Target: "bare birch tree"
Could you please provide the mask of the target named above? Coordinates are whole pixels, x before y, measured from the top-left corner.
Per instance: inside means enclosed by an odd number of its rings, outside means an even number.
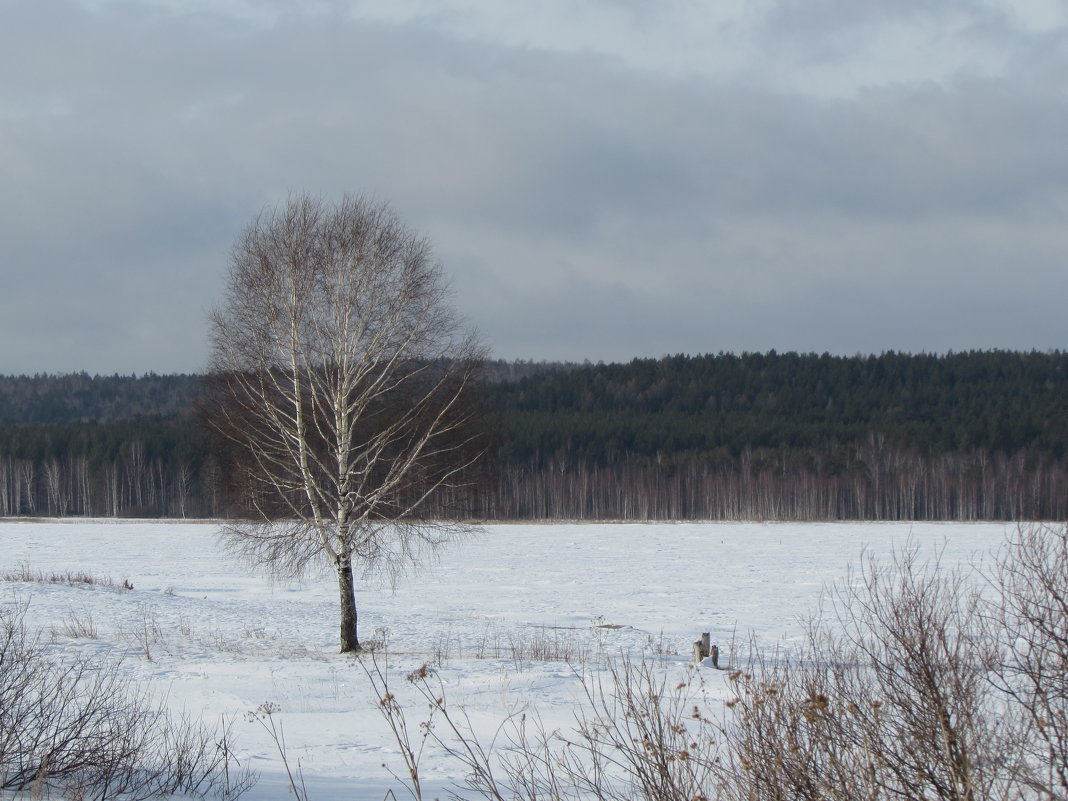
[[[232,550],[280,575],[297,575],[317,561],[328,560],[339,581],[341,651],[359,651],[353,567],[391,569],[416,560],[464,528],[462,524],[427,519],[427,499],[454,496],[469,483],[469,471],[480,456],[477,408],[471,398],[484,350],[449,305],[447,283],[426,239],[410,231],[387,205],[348,196],[335,205],[301,195],[258,215],[240,238],[232,252],[225,301],[211,316],[212,359],[207,412],[210,424],[229,444],[231,479],[242,487],[249,520],[227,526],[224,536]]]

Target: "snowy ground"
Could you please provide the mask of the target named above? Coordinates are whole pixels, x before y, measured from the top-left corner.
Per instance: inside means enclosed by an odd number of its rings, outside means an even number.
[[[425,708],[409,693],[402,676],[427,661],[435,665],[451,705],[463,705],[479,735],[488,740],[508,713],[534,709],[550,728],[571,725],[580,686],[574,670],[593,670],[622,651],[655,656],[666,670],[684,671],[695,637],[707,630],[726,653],[733,638],[788,643],[800,636],[799,616],[815,608],[828,583],[840,581],[865,548],[878,556],[910,540],[929,555],[943,549],[943,563],[975,562],[995,552],[1011,527],[1000,524],[577,524],[488,526],[482,536],[446,551],[438,564],[402,579],[395,591],[370,581],[358,587],[362,638],[384,640],[387,655],[379,657],[416,723]],[[290,798],[276,748],[263,729],[243,716],[266,701],[277,705],[291,760],[300,762],[312,798],[322,801],[381,801],[390,787],[405,797],[382,763],[398,773],[404,769],[359,662],[338,654],[336,583],[329,577],[294,585],[274,585],[225,557],[216,546],[217,525],[73,520],[37,522],[0,522],[0,572],[80,572],[113,579],[114,586],[0,581],[0,603],[28,602],[27,622],[44,629],[57,650],[114,649],[127,654],[124,670],[168,694],[172,704],[210,719],[232,715],[241,759],[259,771],[262,779],[247,799]],[[426,780],[443,798],[462,770],[439,753],[430,751],[421,764]],[[524,659],[532,644],[570,655],[573,663]],[[710,696],[722,694],[723,674],[705,667]],[[77,629],[96,628],[96,638],[68,636]],[[144,652],[147,629],[151,660]],[[118,589],[125,579],[134,589]]]

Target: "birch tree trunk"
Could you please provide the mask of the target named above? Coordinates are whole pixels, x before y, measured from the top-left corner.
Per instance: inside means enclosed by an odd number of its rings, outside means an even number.
[[[358,621],[352,565],[350,560],[341,558],[336,565],[339,585],[340,619],[340,639],[342,652],[357,652],[362,650],[358,637]]]

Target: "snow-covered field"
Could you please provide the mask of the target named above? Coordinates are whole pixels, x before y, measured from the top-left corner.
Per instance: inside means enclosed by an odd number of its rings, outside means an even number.
[[[581,687],[574,669],[591,671],[622,651],[653,656],[669,671],[685,671],[694,638],[709,630],[729,661],[730,641],[790,642],[800,636],[799,616],[814,610],[827,584],[841,580],[865,549],[878,556],[910,541],[929,555],[941,550],[944,565],[982,560],[998,548],[1011,527],[1001,524],[719,524],[612,524],[490,525],[480,537],[447,549],[438,563],[402,578],[394,590],[370,578],[358,587],[361,638],[383,641],[391,686],[411,711],[413,727],[425,709],[405,685],[403,676],[426,661],[434,664],[452,706],[463,706],[479,735],[488,741],[508,713],[534,709],[549,728],[570,726]],[[127,654],[123,670],[167,694],[172,704],[209,719],[232,715],[240,759],[260,772],[261,781],[246,798],[283,799],[289,795],[277,750],[264,729],[244,716],[266,701],[276,705],[292,762],[299,760],[311,797],[321,801],[383,799],[390,787],[404,797],[385,766],[401,774],[404,768],[359,661],[338,654],[336,582],[329,576],[296,585],[275,585],[226,557],[216,544],[217,524],[67,520],[0,522],[0,573],[75,571],[112,579],[113,585],[0,581],[0,604],[28,603],[27,622],[44,630],[56,649],[114,649]],[[463,771],[433,750],[422,759],[424,781],[444,796]],[[572,661],[532,661],[525,654],[538,645]],[[723,673],[704,667],[713,701],[722,691]]]

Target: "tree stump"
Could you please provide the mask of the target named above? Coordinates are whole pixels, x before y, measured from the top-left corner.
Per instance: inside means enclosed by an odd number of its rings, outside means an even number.
[[[701,638],[693,643],[694,662],[699,665],[706,657],[711,660],[712,666],[718,668],[718,662],[719,650],[717,645],[711,643],[710,635],[709,631],[701,634]]]
[[[696,663],[700,663],[705,658],[709,656],[711,644],[709,631],[700,635],[700,639],[693,643],[694,651],[694,659]]]

